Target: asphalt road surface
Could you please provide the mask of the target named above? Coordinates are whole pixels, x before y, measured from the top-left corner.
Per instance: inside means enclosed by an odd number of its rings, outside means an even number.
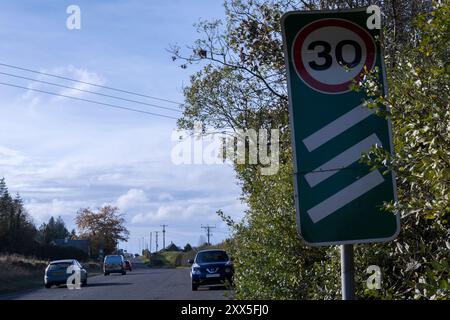
[[[193,300],[230,299],[231,294],[225,287],[221,286],[200,287],[198,291],[192,291],[190,282],[189,269],[158,269],[148,268],[137,259],[133,264],[133,271],[128,273],[124,276],[117,274],[112,274],[108,276],[98,275],[88,278],[88,286],[77,290],[69,290],[66,286],[54,287],[49,289],[43,288],[8,295],[0,296],[0,299],[22,299],[45,300],[77,300],[84,299],[89,300],[102,299],[111,300],[144,299],[155,300],[159,299],[176,300],[182,299]]]

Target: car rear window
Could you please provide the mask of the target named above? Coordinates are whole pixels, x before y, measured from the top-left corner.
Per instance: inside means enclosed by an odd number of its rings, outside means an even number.
[[[122,260],[120,256],[107,256],[105,259],[105,263],[113,264],[117,264],[122,262]]]
[[[228,261],[229,259],[228,255],[223,251],[212,251],[210,252],[201,252],[197,254],[196,262],[198,263],[202,263],[219,262]]]
[[[49,265],[48,270],[54,271],[57,270],[64,270],[68,268],[68,267],[73,264],[70,262],[63,262],[59,263],[53,263]]]

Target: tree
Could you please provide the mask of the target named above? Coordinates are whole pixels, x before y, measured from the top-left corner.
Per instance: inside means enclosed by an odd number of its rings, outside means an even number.
[[[0,181],[0,228],[1,243],[4,245],[9,244],[10,242],[11,220],[13,212],[13,202],[8,190],[4,177]]]
[[[36,235],[36,229],[24,206],[23,201],[18,193],[14,198],[9,193],[4,177],[0,181],[0,251],[5,251],[11,253],[17,252],[20,253],[32,246]]]
[[[415,298],[431,298],[435,299],[449,297],[449,283],[450,269],[448,255],[450,204],[450,116],[449,108],[450,94],[450,53],[448,49],[448,40],[450,36],[450,3],[436,4],[433,11],[420,15],[415,19],[416,27],[415,41],[412,40],[397,52],[397,62],[390,70],[389,84],[390,94],[387,98],[379,92],[379,76],[376,71],[367,77],[360,86],[372,96],[374,106],[390,105],[390,115],[393,123],[395,152],[393,157],[377,148],[367,155],[366,161],[377,168],[386,164],[397,173],[398,202],[385,204],[386,210],[400,212],[402,221],[402,231],[398,239],[388,245],[391,256],[388,260],[392,269],[399,270],[398,274],[386,279],[390,285],[398,284],[395,290],[384,292],[397,298],[403,298],[411,296]],[[397,282],[401,277],[405,281]]]
[[[70,233],[70,239],[73,240],[78,240],[78,235],[76,234],[76,230],[74,229],[72,229]]]
[[[53,216],[49,219],[48,223],[44,223],[40,226],[39,231],[39,236],[41,243],[48,244],[57,239],[62,239],[69,238],[70,234],[66,227],[65,223],[60,216],[55,220]]]
[[[199,247],[206,246],[208,245],[206,239],[207,238],[203,235],[200,235],[198,242],[198,245]]]
[[[18,193],[13,198],[9,192],[3,177],[0,181],[0,253],[19,254],[45,259],[53,259],[72,258],[83,259],[88,257],[85,253],[75,248],[63,248],[47,244],[52,240],[65,237],[69,234],[61,217],[57,219],[51,218],[47,224],[43,224],[38,232],[34,223],[25,208],[24,202]]]
[[[197,27],[201,37],[189,48],[192,53],[185,56],[181,47],[172,47],[173,60],[182,62],[182,67],[203,63],[203,68],[191,76],[190,85],[183,90],[186,101],[183,117],[177,122],[180,128],[193,129],[195,121],[201,121],[204,126],[219,129],[280,128],[280,169],[275,176],[261,176],[258,165],[235,163],[234,167],[242,189],[242,198],[250,206],[243,221],[235,222],[223,215],[233,231],[232,253],[235,258],[235,281],[237,298],[255,299],[336,298],[340,296],[339,269],[339,253],[336,247],[314,248],[305,246],[297,235],[292,180],[293,171],[287,100],[286,80],[280,30],[280,17],[285,11],[303,9],[334,9],[379,4],[384,15],[385,36],[383,44],[386,54],[389,84],[396,101],[383,101],[383,96],[375,102],[392,104],[392,111],[395,147],[402,155],[391,163],[391,168],[399,170],[399,203],[386,206],[387,211],[402,208],[402,233],[397,241],[386,244],[356,246],[357,282],[357,293],[359,297],[434,298],[448,297],[448,258],[445,241],[448,237],[448,161],[448,79],[448,5],[431,5],[430,1],[297,1],[284,0],[268,2],[255,0],[249,1],[232,0],[225,3],[227,21],[202,22]],[[365,289],[366,269],[372,263],[383,267],[383,290],[375,292]],[[373,164],[377,165],[377,160],[391,160],[384,155],[371,155]],[[420,69],[421,60],[426,58],[426,70]],[[407,57],[414,60],[409,68]]]
[[[184,246],[183,251],[184,252],[188,252],[193,250],[192,246],[188,243]]]
[[[93,252],[98,254],[99,249],[103,248],[105,254],[109,254],[114,252],[117,246],[119,241],[128,241],[129,232],[125,226],[125,222],[124,215],[120,213],[118,208],[107,205],[99,209],[95,212],[88,208],[81,209],[78,211],[75,219],[79,234],[80,239],[86,239],[91,241],[91,245]]]

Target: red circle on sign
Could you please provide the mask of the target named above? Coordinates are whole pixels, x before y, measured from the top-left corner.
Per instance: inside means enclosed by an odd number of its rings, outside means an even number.
[[[359,81],[362,78],[364,66],[371,70],[374,65],[376,53],[376,47],[371,36],[368,32],[357,25],[346,20],[338,19],[324,19],[315,21],[302,28],[296,36],[292,50],[292,55],[296,71],[300,78],[310,87],[323,93],[342,93],[350,90],[349,87],[353,80]],[[305,40],[310,33],[320,28],[329,27],[341,27],[349,30],[355,33],[363,40],[366,47],[366,60],[356,76],[348,81],[338,84],[329,84],[319,81],[309,74],[308,71],[303,63],[302,54],[302,47]]]

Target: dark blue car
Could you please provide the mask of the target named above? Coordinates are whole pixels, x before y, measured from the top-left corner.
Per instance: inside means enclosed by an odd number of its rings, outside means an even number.
[[[192,282],[192,290],[196,291],[200,285],[224,284],[228,281],[231,285],[234,270],[232,263],[226,251],[214,249],[212,250],[206,250],[198,252],[194,260],[188,260],[192,265],[190,274]]]

